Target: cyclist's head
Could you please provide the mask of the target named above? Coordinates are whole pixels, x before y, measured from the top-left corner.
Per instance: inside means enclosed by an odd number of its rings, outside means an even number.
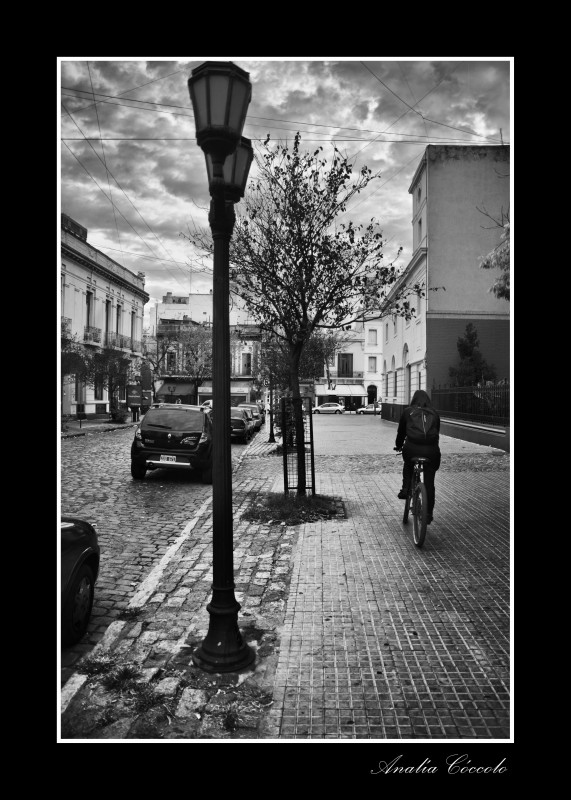
[[[430,398],[427,393],[423,390],[417,390],[414,394],[411,401],[411,405],[423,407],[432,407],[432,404]]]

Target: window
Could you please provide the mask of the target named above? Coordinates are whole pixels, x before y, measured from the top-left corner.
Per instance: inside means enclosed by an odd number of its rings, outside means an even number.
[[[94,400],[103,400],[103,381],[97,378],[94,382]]]
[[[242,375],[251,375],[252,353],[242,353]]]
[[[368,368],[370,372],[376,372],[377,368],[377,358],[373,356],[370,356],[368,360],[369,365]]]
[[[119,305],[117,305],[116,314],[116,333],[121,333],[121,321],[122,307]]]
[[[391,371],[393,375],[393,397],[396,397],[396,369],[395,358],[393,355],[391,362]]]
[[[109,299],[107,299],[105,305],[105,332],[108,333],[111,327],[111,323],[112,301]]]
[[[368,344],[376,346],[377,344],[377,329],[369,329],[368,332]]]
[[[172,351],[168,351],[170,352],[167,352],[167,369],[168,371],[172,371],[175,369],[176,365],[176,352]]]
[[[388,323],[386,323],[385,328],[385,342],[388,342],[389,338],[389,327]]]
[[[135,311],[131,311],[131,332],[130,334],[133,341],[135,340],[136,324],[136,315]]]
[[[93,293],[89,291],[86,294],[86,324],[88,327],[93,325]]]
[[[393,336],[396,337],[397,333],[397,319],[396,314],[393,318]]]
[[[118,397],[120,401],[125,401],[126,399],[126,389],[125,385],[121,385],[120,387],[119,385]]]
[[[417,192],[417,207],[421,206],[420,205],[421,199],[421,187],[418,187]]]
[[[341,353],[338,357],[338,377],[353,377],[353,353]]]
[[[420,246],[422,239],[422,219],[419,219],[418,224],[418,246]]]

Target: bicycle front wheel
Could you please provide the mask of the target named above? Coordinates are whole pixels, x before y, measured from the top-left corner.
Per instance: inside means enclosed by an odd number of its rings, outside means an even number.
[[[411,503],[411,492],[409,491],[406,498],[405,503],[403,515],[403,522],[405,525],[408,521],[409,512]]]
[[[416,487],[413,499],[413,516],[414,528],[413,533],[415,545],[420,548],[423,544],[426,536],[427,520],[427,489],[421,481]]]

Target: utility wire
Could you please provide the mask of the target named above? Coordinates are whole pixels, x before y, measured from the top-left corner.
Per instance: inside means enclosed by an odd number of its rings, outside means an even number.
[[[96,185],[107,199],[110,201],[110,199],[96,180],[85,166],[64,141],[63,143],[65,146]],[[133,231],[139,239],[140,238],[144,245],[148,247],[151,252],[157,259],[162,261],[153,251],[148,243],[144,240],[118,208],[118,212]],[[168,267],[166,267],[175,281],[177,281],[181,286],[183,285],[177,277],[172,273]]]
[[[99,131],[101,147],[102,148],[103,160],[107,175],[108,187],[111,200],[112,208],[115,224],[119,246],[121,249],[121,241],[118,226],[117,218],[110,183],[109,171],[107,168],[101,128],[97,106],[96,103],[95,108],[97,123]],[[95,94],[93,90],[93,84],[89,65],[89,61],[86,61],[87,65],[93,98],[95,101]]]
[[[128,201],[137,213],[152,235],[156,238],[158,242],[168,254],[173,261],[175,261],[173,256],[150,227],[137,208],[125,192],[115,177],[105,164],[107,172],[113,179]],[[63,103],[62,104],[64,108],[80,132],[83,134],[83,132],[78,124],[74,119]],[[97,158],[101,161],[101,159],[96,151],[84,135],[84,138],[95,154]]]
[[[247,119],[247,124],[255,126],[250,120],[257,120],[286,123],[293,125],[305,125],[314,127],[333,128],[337,130],[373,133],[381,135],[387,131],[377,131],[373,129],[356,128],[348,126],[339,126],[300,121],[261,117],[249,115]],[[174,104],[160,103],[153,101],[123,98],[129,102],[143,103],[150,105],[192,110],[190,106],[185,106]],[[493,141],[497,141],[497,137],[487,137],[481,134],[462,130],[458,128],[453,128],[467,135],[482,137]],[[155,109],[128,106],[123,103],[108,103],[112,105],[117,105],[144,111],[152,111]],[[449,73],[435,86],[420,99],[416,105],[420,102],[440,85],[446,77],[448,77],[453,73]],[[412,110],[424,119],[423,115],[399,97],[398,99],[402,101],[411,110]],[[169,113],[174,115],[194,117],[194,114],[182,114],[175,112],[169,112],[165,111],[159,113]],[[62,87],[63,90],[85,92],[88,90],[78,89],[71,87]],[[418,139],[419,134],[410,134],[394,132],[394,135],[414,137],[415,135]],[[122,95],[105,95],[98,93],[98,96],[117,99]],[[271,125],[272,129],[283,130],[288,130]],[[427,134],[427,138],[450,138],[448,137],[429,137]],[[105,99],[98,102],[110,102]],[[375,78],[381,82],[375,75],[371,72]],[[70,97],[76,97],[73,95],[64,95]],[[398,117],[398,119],[402,118],[403,114]],[[392,127],[394,122],[388,127]],[[434,123],[444,125],[444,123]],[[314,134],[318,131],[312,131]],[[426,118],[429,121],[434,121]]]

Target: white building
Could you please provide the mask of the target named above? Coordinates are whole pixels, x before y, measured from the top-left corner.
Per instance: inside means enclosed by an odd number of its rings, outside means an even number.
[[[504,146],[428,145],[424,152],[409,188],[412,199],[413,253],[411,259],[389,297],[389,302],[401,287],[420,283],[426,288],[426,297],[413,297],[417,314],[413,321],[386,314],[382,319],[383,343],[383,417],[396,420],[416,389],[424,389],[428,392],[450,382],[449,368],[458,364],[457,340],[465,335],[466,325],[471,322],[477,330],[482,355],[487,362],[495,366],[498,379],[510,376],[510,304],[496,297],[488,290],[494,279],[493,271],[480,269],[480,260],[498,244],[501,230],[493,227],[479,209],[485,209],[492,215],[510,211],[510,147]]]
[[[370,321],[363,323],[354,323],[343,332],[351,339],[336,356],[323,378],[315,383],[315,406],[325,402],[340,402],[347,408],[354,408],[373,402],[381,397],[382,389],[382,346],[380,321]]]
[[[61,217],[61,290],[60,295],[62,332],[74,338],[79,345],[89,349],[115,347],[137,364],[142,354],[144,304],[150,299],[144,288],[144,273],[134,274],[86,242],[88,230],[62,212]],[[62,375],[62,414],[74,414],[84,412],[89,416],[110,413],[108,391],[100,385],[89,386],[72,375]],[[125,390],[123,386],[118,399],[125,400]]]

